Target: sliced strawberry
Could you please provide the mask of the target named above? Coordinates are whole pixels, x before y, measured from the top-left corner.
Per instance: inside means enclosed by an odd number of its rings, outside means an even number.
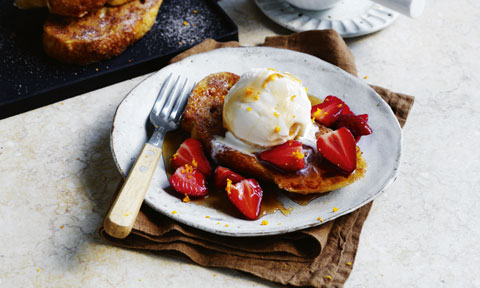
[[[325,158],[341,170],[347,173],[352,173],[356,168],[356,162],[357,158],[356,151],[356,146],[354,138],[351,132],[347,128],[343,127],[342,128],[326,134],[321,135],[317,140],[317,149],[321,154]]]
[[[300,170],[305,167],[303,150],[301,142],[297,141],[290,140],[283,144],[276,146],[269,150],[265,151],[260,154],[260,158],[283,170],[291,172]]]
[[[214,175],[214,179],[215,187],[222,190],[226,188],[227,183],[227,179],[230,179],[232,182],[234,184],[241,181],[245,179],[245,178],[227,168],[220,166],[218,166],[215,170]]]
[[[368,135],[372,133],[372,130],[365,119],[365,116],[359,116],[351,114],[346,114],[348,115],[341,115],[341,116],[338,120],[335,125],[337,129],[343,127],[347,128],[354,136],[355,137],[359,137],[364,135]],[[366,116],[368,120],[368,116],[367,114],[362,114]]]
[[[347,114],[354,114],[350,109],[349,107],[344,101],[337,97],[332,95],[330,95],[325,98],[324,102],[328,102],[333,101],[341,103],[343,108],[341,113],[342,115]]]
[[[261,203],[263,195],[263,191],[258,183],[255,179],[245,179],[235,184],[231,184],[229,180],[225,189],[231,202],[235,205],[240,212],[249,219],[253,220],[257,218],[259,214],[260,210]]]
[[[368,122],[368,114],[359,114],[361,115],[356,115],[361,118],[365,121]],[[354,136],[356,142],[358,143],[361,138],[361,136]]]
[[[184,166],[177,168],[173,175],[170,177],[169,182],[173,189],[182,194],[192,196],[203,196],[208,193],[205,177],[201,172],[190,165],[186,163]]]
[[[343,105],[340,99],[336,98],[328,98],[333,96],[329,96],[321,103],[313,106],[311,110],[311,117],[315,119],[319,123],[328,127],[331,127],[339,117],[343,110]]]
[[[197,169],[206,176],[211,175],[212,169],[206,157],[201,143],[197,140],[192,138],[188,138],[182,143],[174,155],[171,160],[172,165],[176,168],[183,166],[184,164],[188,164],[192,166]]]

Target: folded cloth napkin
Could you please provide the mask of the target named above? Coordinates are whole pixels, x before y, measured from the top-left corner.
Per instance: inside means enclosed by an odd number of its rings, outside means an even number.
[[[103,239],[114,245],[128,248],[160,251],[188,257],[194,262],[203,266],[228,268],[246,272],[271,281],[294,286],[333,287],[343,286],[352,269],[359,241],[360,232],[370,210],[372,201],[357,210],[320,226],[282,235],[255,237],[228,237],[215,235],[178,223],[167,217],[159,214],[144,204],[135,222],[131,235],[124,239],[111,238],[101,227],[100,234]],[[320,31],[308,31],[285,36],[267,37],[264,46],[283,48],[308,53],[331,63],[355,75],[357,71],[352,54],[341,37],[334,30],[324,30]],[[372,86],[392,108],[402,127],[413,104],[413,97],[398,93],[394,93],[380,87]],[[223,47],[235,47],[240,46],[238,42],[220,43],[212,40],[205,41],[179,55],[172,59],[172,63],[191,55]]]

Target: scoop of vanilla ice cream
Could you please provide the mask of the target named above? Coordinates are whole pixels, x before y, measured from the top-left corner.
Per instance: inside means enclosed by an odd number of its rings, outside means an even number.
[[[299,79],[288,73],[282,73],[272,69],[258,68],[249,71],[241,76],[239,80],[230,90],[225,98],[223,110],[223,125],[233,136],[249,145],[266,148],[282,144],[289,140],[298,139],[305,139],[314,141],[316,128],[312,123],[310,116],[311,105],[306,92]]]

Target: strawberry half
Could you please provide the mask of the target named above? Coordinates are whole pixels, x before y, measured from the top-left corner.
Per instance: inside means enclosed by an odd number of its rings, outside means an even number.
[[[170,184],[174,190],[184,195],[195,196],[203,196],[208,193],[205,177],[200,171],[194,168],[190,164],[185,164],[184,166],[177,168],[173,175],[169,179]]]
[[[258,183],[255,179],[245,179],[235,184],[231,184],[229,180],[225,189],[227,193],[230,200],[245,217],[252,220],[256,219],[259,215],[261,203],[263,195],[263,191]]]
[[[372,133],[372,130],[365,119],[369,119],[367,114],[358,115],[349,114],[345,114],[347,115],[341,115],[341,116],[338,120],[335,125],[337,129],[343,127],[347,128],[352,133],[355,138],[365,135],[368,135]]]
[[[178,168],[186,164],[190,165],[197,169],[206,176],[211,175],[212,169],[204,153],[203,147],[201,143],[197,140],[192,138],[188,138],[182,143],[176,152],[173,156],[171,160],[172,165],[176,168]]]
[[[265,151],[260,154],[260,158],[265,161],[283,170],[290,172],[297,171],[305,167],[303,150],[301,142],[297,141],[290,140],[283,144],[276,146],[269,150]]]
[[[356,163],[357,159],[356,148],[355,140],[351,132],[347,128],[343,127],[339,129],[326,134],[321,135],[317,140],[317,149],[322,156],[337,167],[344,172],[348,173],[352,173],[356,168]]]
[[[337,97],[332,95],[330,95],[326,97],[324,101],[325,102],[333,101],[341,103],[343,108],[341,113],[342,115],[349,114],[354,114],[350,109],[349,107],[344,101]]]
[[[216,189],[224,190],[227,184],[227,179],[230,179],[232,182],[234,184],[241,181],[245,179],[245,178],[227,168],[220,166],[219,166],[215,169],[214,174],[214,181]]]
[[[340,116],[344,108],[343,109],[344,104],[341,100],[334,96],[327,96],[323,102],[319,104],[313,106],[311,110],[311,117],[315,119],[319,123],[328,127],[331,127],[337,120]]]

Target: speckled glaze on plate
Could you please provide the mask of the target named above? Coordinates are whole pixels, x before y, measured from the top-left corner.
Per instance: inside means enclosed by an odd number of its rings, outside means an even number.
[[[126,175],[147,139],[147,118],[161,84],[170,73],[180,73],[192,80],[197,82],[209,74],[224,71],[241,74],[254,67],[267,67],[291,73],[301,79],[311,95],[321,98],[331,94],[337,96],[346,101],[353,111],[359,113],[369,113],[369,123],[373,130],[373,134],[363,138],[359,143],[368,166],[366,176],[354,184],[319,197],[305,206],[297,204],[284,195],[278,199],[284,206],[293,208],[290,215],[285,216],[279,211],[254,221],[235,218],[217,210],[190,202],[186,203],[164,191],[169,185],[162,160],[155,173],[145,199],[146,203],[159,212],[180,222],[196,228],[217,234],[231,236],[254,236],[280,234],[323,224],[318,220],[319,216],[326,222],[352,211],[371,201],[393,182],[397,174],[401,153],[402,133],[399,125],[389,106],[382,100],[380,96],[363,81],[330,64],[310,55],[283,49],[263,47],[244,47],[242,48],[225,48],[191,56],[177,63],[165,67],[136,86],[125,98],[118,107],[114,118],[111,136],[111,147],[114,159],[122,175]],[[267,220],[269,225],[261,225],[262,220]],[[333,212],[332,207],[337,207],[339,211]]]
[[[284,0],[255,0],[257,5],[267,17],[278,24],[290,30],[298,32],[317,29],[321,30],[326,29],[334,29],[344,38],[359,36],[369,34],[381,30],[394,22],[399,14],[385,7],[367,0],[342,0],[332,8],[319,11],[307,10],[301,9],[292,5]]]

